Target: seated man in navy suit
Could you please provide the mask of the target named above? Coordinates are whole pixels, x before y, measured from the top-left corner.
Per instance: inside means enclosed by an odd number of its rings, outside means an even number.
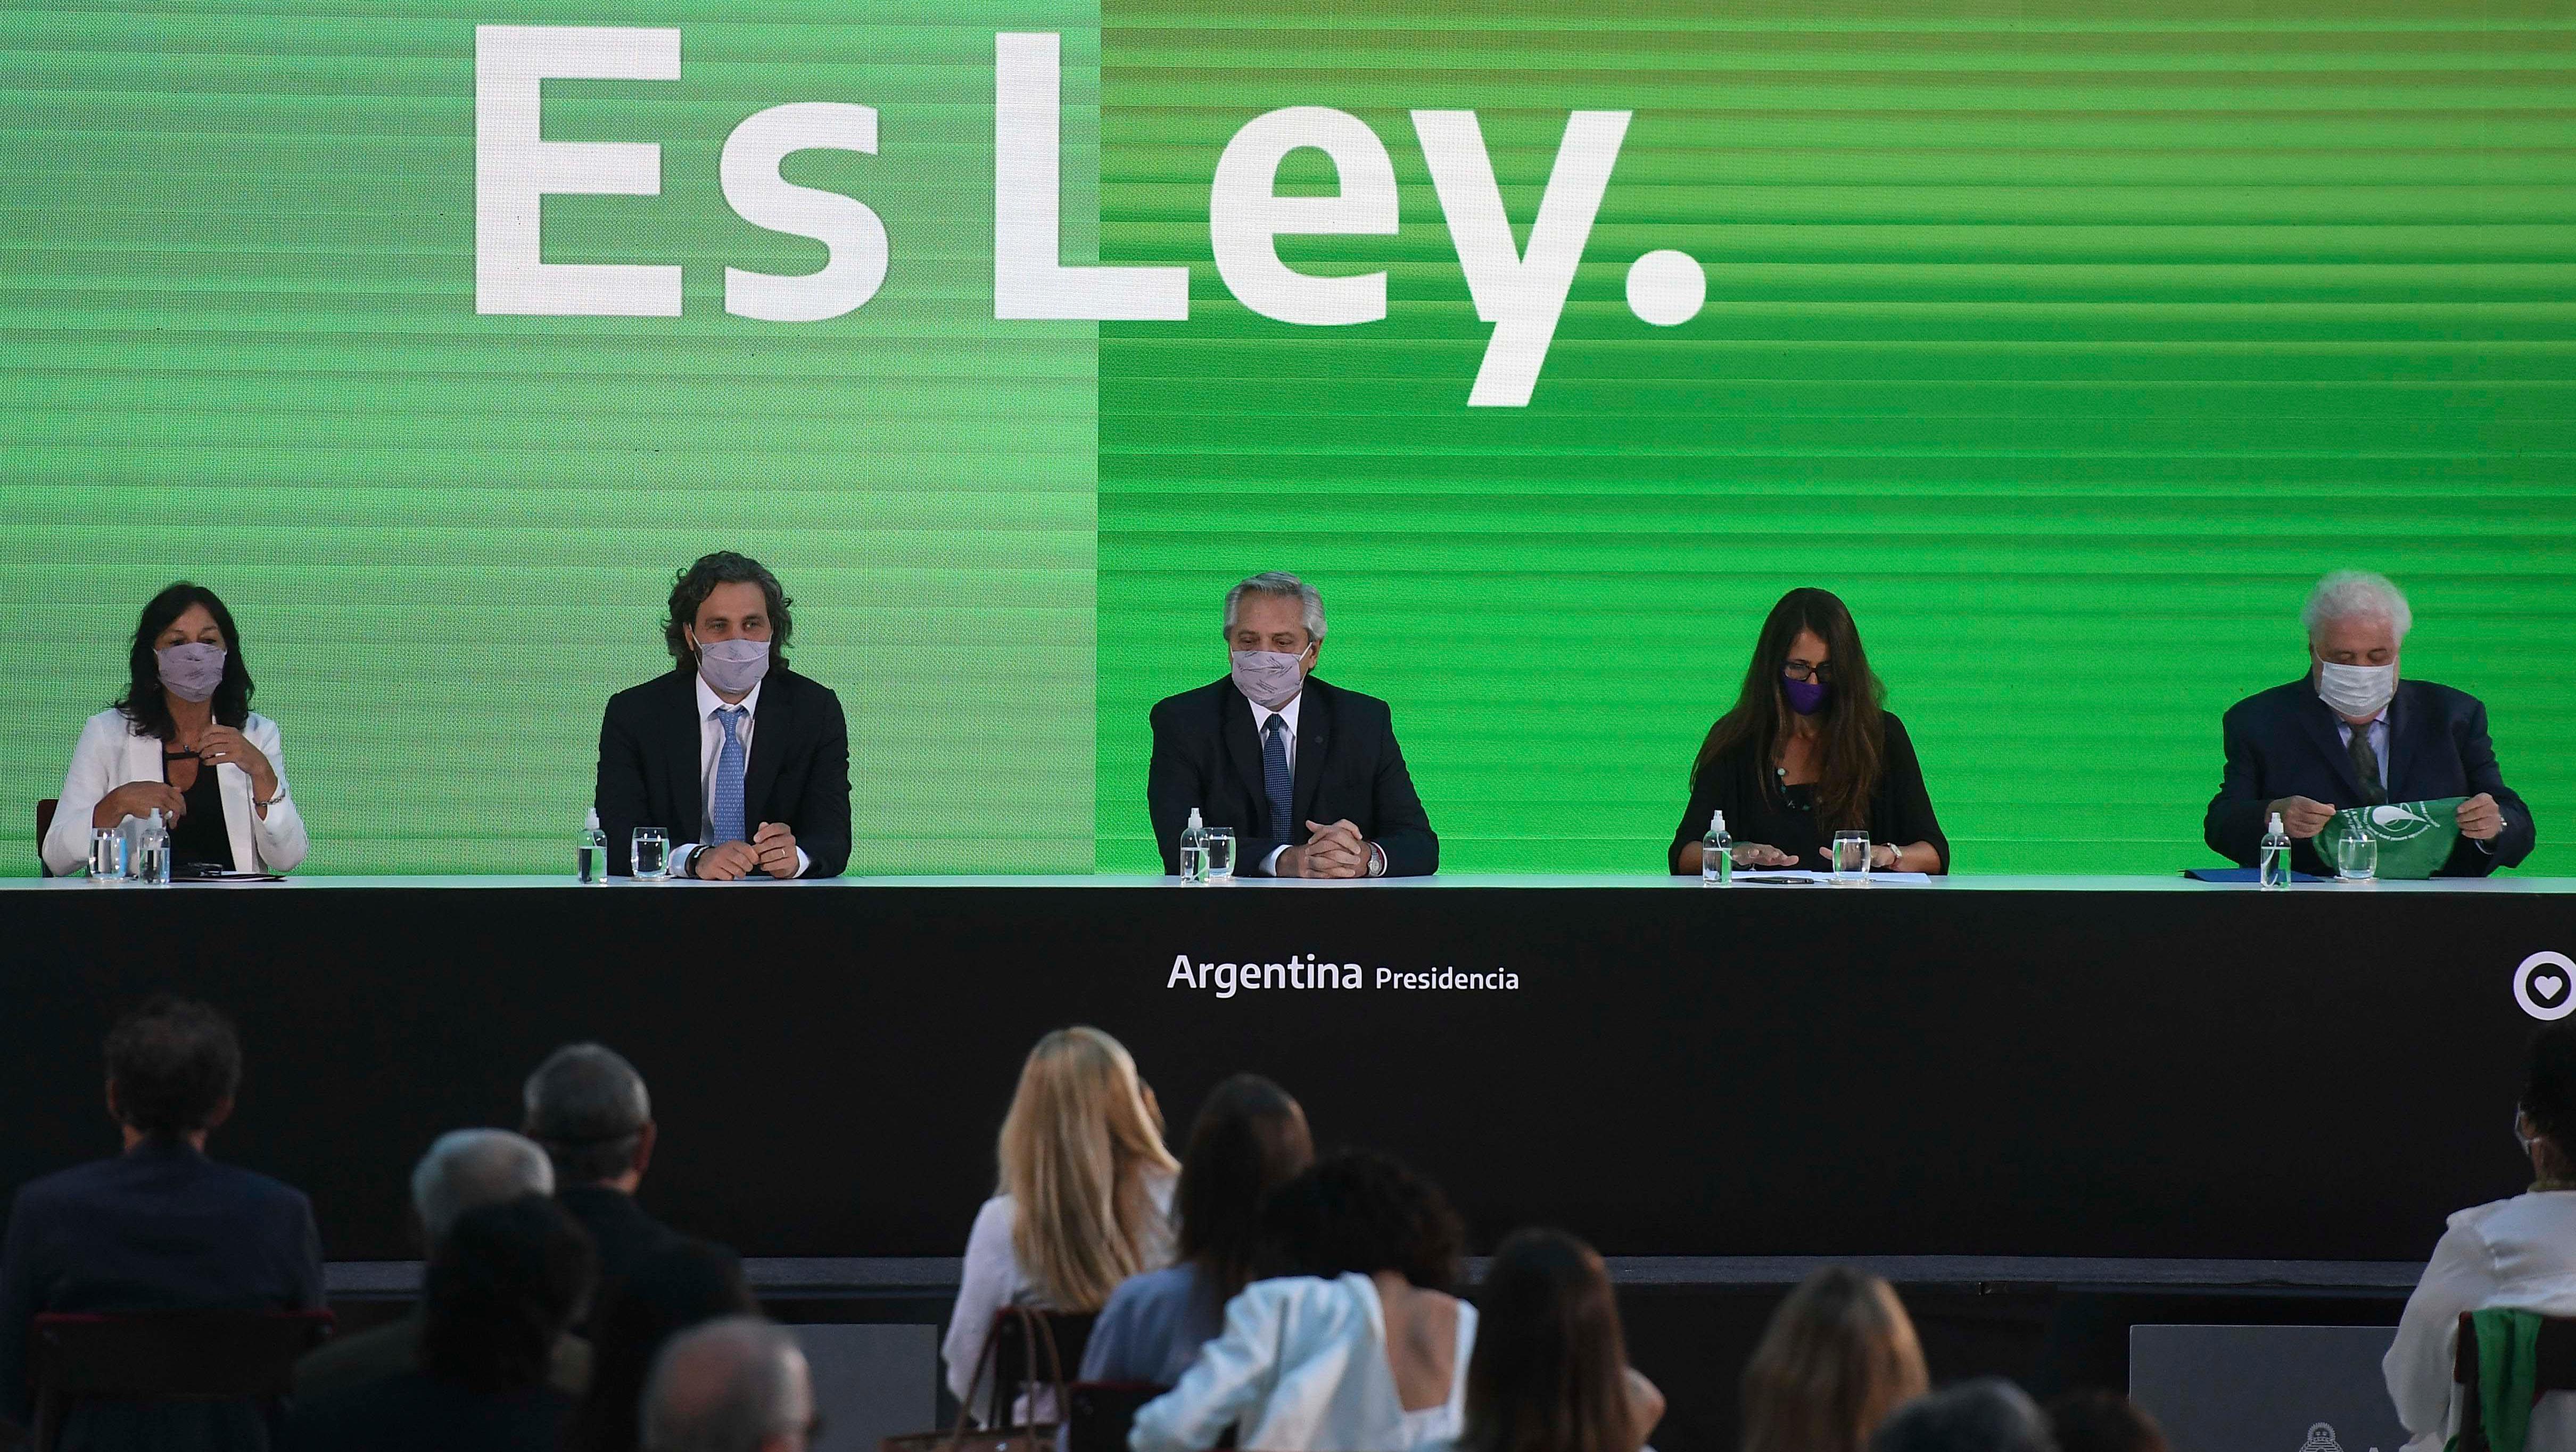
[[[33,1180],[17,1192],[0,1258],[0,1407],[23,1426],[30,1416],[27,1343],[31,1319],[40,1313],[207,1309],[317,1309],[323,1304],[321,1255],[313,1213],[305,1195],[263,1175],[213,1162],[203,1152],[208,1133],[231,1115],[241,1070],[240,1048],[231,1024],[205,1004],[157,996],[115,1025],[106,1042],[107,1107],[123,1128],[125,1153]],[[260,1410],[244,1404],[99,1404],[80,1407],[65,1430],[65,1446],[265,1447]]]
[[[1167,872],[1179,872],[1178,843],[1192,809],[1199,809],[1204,826],[1234,829],[1238,871],[1252,875],[1334,878],[1429,875],[1437,870],[1438,845],[1395,738],[1386,702],[1311,677],[1327,627],[1318,591],[1291,574],[1271,572],[1249,578],[1227,593],[1224,612],[1231,667],[1228,677],[1160,701],[1151,711],[1153,747],[1148,780],[1149,813]]]
[[[2535,824],[2522,799],[2504,784],[2489,736],[2485,708],[2477,699],[2447,686],[2398,678],[2399,649],[2411,626],[2411,609],[2401,592],[2382,575],[2338,570],[2319,582],[2302,612],[2312,659],[2307,676],[2240,701],[2224,715],[2224,779],[2204,818],[2208,846],[2243,866],[2257,865],[2270,814],[2278,813],[2293,844],[2293,865],[2304,873],[2332,875],[2314,841],[2339,808],[2465,796],[2456,813],[2462,839],[2436,876],[2480,876],[2523,861],[2535,844]]]

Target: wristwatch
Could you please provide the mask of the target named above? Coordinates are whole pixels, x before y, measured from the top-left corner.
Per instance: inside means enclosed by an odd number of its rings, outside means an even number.
[[[1894,871],[1901,862],[1901,849],[1892,843],[1879,843],[1872,846],[1873,870]],[[1890,852],[1890,861],[1882,868],[1877,866],[1874,859],[1875,853],[1881,846]]]

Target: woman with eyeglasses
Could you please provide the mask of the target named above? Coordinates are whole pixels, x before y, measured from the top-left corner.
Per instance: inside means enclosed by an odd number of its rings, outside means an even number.
[[[1693,766],[1691,796],[1668,855],[1673,874],[1696,875],[1702,871],[1702,844],[1713,812],[1724,811],[1737,867],[1826,869],[1835,832],[1866,831],[1873,871],[1947,872],[1949,847],[1937,823],[1914,748],[1900,720],[1882,707],[1884,687],[1869,667],[1854,620],[1840,598],[1820,588],[1798,588],[1784,594],[1765,620],[1738,700],[1710,729]]]

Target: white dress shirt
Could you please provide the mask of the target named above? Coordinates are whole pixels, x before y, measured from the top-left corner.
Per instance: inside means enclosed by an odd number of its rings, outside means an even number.
[[[996,1312],[1013,1305],[1041,1307],[1045,1304],[1031,1276],[1019,1262],[1013,1244],[1017,1215],[1015,1197],[1000,1193],[984,1202],[971,1228],[960,1276],[960,1286],[943,1347],[947,1386],[962,1404],[973,1405],[974,1383]],[[1160,1269],[1172,1261],[1174,1237],[1168,1220],[1177,1177],[1153,1172],[1145,1178],[1145,1188],[1158,1217],[1146,1248],[1146,1270]]]
[[[2576,1316],[2576,1190],[2529,1193],[2454,1213],[2404,1311],[2398,1333],[2383,1361],[2383,1373],[2400,1420],[2410,1435],[2406,1452],[2439,1452],[2457,1425],[2453,1377],[2455,1342],[2461,1313],[2493,1307],[2521,1309],[2556,1317]],[[2536,1449],[2576,1447],[2576,1394],[2552,1393],[2541,1398],[2532,1414],[2526,1446]]]
[[[1452,1385],[1446,1402],[1414,1412],[1403,1409],[1388,1355],[1383,1307],[1372,1279],[1352,1272],[1335,1278],[1289,1277],[1252,1282],[1228,1304],[1223,1335],[1207,1344],[1173,1390],[1139,1410],[1129,1435],[1130,1452],[1197,1452],[1215,1445],[1227,1425],[1237,1429],[1236,1446],[1267,1452],[1423,1452],[1450,1447],[1462,1432],[1465,1383],[1473,1349],[1478,1312],[1460,1301]]]
[[[701,817],[695,840],[673,848],[671,870],[677,875],[688,876],[692,858],[713,834],[712,809],[717,770],[725,734],[717,712],[730,706],[746,713],[735,725],[735,736],[744,751],[746,789],[752,738],[762,686],[756,685],[739,703],[726,703],[700,675],[693,678],[701,730]],[[802,846],[797,848],[797,876],[801,878],[810,869],[810,860]],[[750,818],[746,800],[745,834],[755,834],[760,824]]]

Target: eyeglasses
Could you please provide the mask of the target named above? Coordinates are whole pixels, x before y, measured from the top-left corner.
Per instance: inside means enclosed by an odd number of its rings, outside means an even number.
[[[1786,679],[1802,682],[1829,682],[1832,678],[1830,662],[1811,664],[1794,658],[1785,662],[1782,673]]]

